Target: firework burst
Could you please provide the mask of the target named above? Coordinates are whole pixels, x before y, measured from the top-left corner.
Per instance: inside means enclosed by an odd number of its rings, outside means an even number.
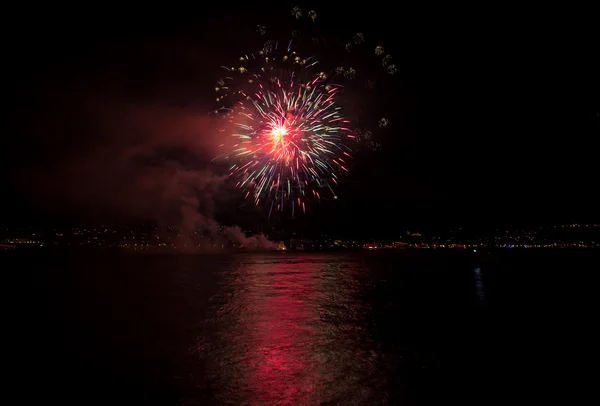
[[[298,210],[306,212],[306,198],[337,198],[333,187],[338,183],[339,173],[348,171],[347,162],[350,157],[350,148],[346,145],[353,137],[349,129],[349,121],[342,116],[342,108],[335,102],[342,86],[330,83],[326,72],[311,73],[311,69],[318,64],[314,59],[299,56],[290,43],[283,53],[277,54],[278,44],[268,48],[263,47],[257,54],[242,56],[240,68],[224,67],[233,76],[228,76],[218,83],[224,84],[217,91],[230,90],[219,97],[237,99],[230,108],[222,108],[217,111],[225,114],[227,125],[222,131],[228,136],[233,136],[231,145],[222,144],[227,151],[221,156],[232,161],[229,174],[236,182],[236,187],[243,188],[245,197],[253,199],[256,205],[270,203],[270,212],[290,207],[293,213]]]
[[[242,189],[245,198],[252,199],[254,204],[268,207],[270,216],[275,211],[306,212],[308,200],[338,199],[335,190],[341,176],[348,171],[348,164],[351,157],[351,142],[367,143],[357,130],[351,132],[349,120],[343,115],[341,95],[349,90],[336,81],[342,80],[357,87],[372,89],[375,83],[358,73],[351,63],[339,65],[340,59],[327,53],[321,54],[329,58],[330,68],[323,68],[315,56],[314,48],[319,42],[314,36],[300,36],[298,29],[290,30],[292,40],[278,41],[269,39],[253,52],[235,59],[231,65],[222,66],[225,72],[215,85],[216,99],[220,106],[215,113],[223,117],[225,124],[220,130],[224,134],[223,152],[218,158],[229,161],[229,175],[236,187]],[[345,55],[357,55],[365,41],[365,35],[359,31],[344,45],[340,44],[339,50]],[[375,49],[375,56],[384,58],[377,65],[392,75],[397,68],[391,64],[391,55],[384,56],[383,46],[379,45]],[[295,20],[305,19],[299,6],[290,11]],[[313,25],[318,14],[311,10],[306,17]],[[267,32],[266,27],[259,24],[257,31],[262,37]],[[380,128],[387,126],[387,119],[381,119]],[[357,84],[360,78],[367,86]],[[355,101],[361,97],[355,95],[351,100]],[[369,55],[373,55],[373,48],[369,48]]]

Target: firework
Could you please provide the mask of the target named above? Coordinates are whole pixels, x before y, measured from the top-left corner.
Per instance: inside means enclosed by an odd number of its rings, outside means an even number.
[[[302,16],[302,11],[300,7],[296,6],[292,9],[291,13],[296,19],[300,19]]]
[[[240,67],[224,67],[230,76],[218,82],[215,89],[225,95],[235,96],[238,100],[229,108],[222,108],[216,111],[226,117],[227,125],[222,131],[234,137],[232,145],[223,146],[227,151],[221,156],[232,161],[228,174],[244,192],[245,197],[253,199],[256,205],[263,203],[270,204],[270,210],[283,210],[289,206],[293,212],[306,210],[306,199],[337,198],[333,187],[337,184],[340,173],[347,172],[347,161],[351,158],[348,143],[353,137],[348,127],[350,122],[342,116],[342,108],[337,103],[337,96],[343,86],[329,82],[329,75],[323,71],[311,72],[318,62],[312,58],[299,55],[291,44],[280,53],[277,44],[263,48],[256,54],[245,55],[239,59]]]
[[[344,75],[347,79],[354,79],[356,75],[356,71],[354,68],[350,67],[349,68],[345,70]]]
[[[381,144],[373,140],[372,135],[372,131],[358,128],[354,130],[353,134],[355,134],[356,138],[360,143],[359,145],[363,146],[372,151],[382,150]]]
[[[352,143],[364,144],[370,150],[381,150],[381,145],[373,140],[369,130],[361,129],[350,130],[350,123],[343,114],[343,97],[353,82],[355,87],[373,89],[375,84],[362,69],[360,73],[350,65],[355,60],[333,57],[329,62],[332,66],[322,66],[316,57],[315,46],[326,42],[295,29],[290,31],[293,38],[282,41],[267,40],[253,52],[237,57],[231,64],[221,67],[226,71],[215,85],[216,101],[222,106],[213,112],[223,117],[225,124],[220,130],[224,134],[223,151],[219,158],[228,161],[229,176],[245,197],[269,208],[269,216],[275,211],[291,210],[292,214],[306,211],[308,200],[338,199],[335,189],[341,176],[348,171]],[[383,46],[374,44],[363,47],[365,35],[358,31],[351,39],[338,44],[340,52],[352,59],[362,48],[372,57],[375,48],[374,65],[393,75],[397,69],[391,62],[391,56],[385,54]],[[303,20],[302,10],[297,6],[290,11],[295,20]],[[305,37],[311,39],[306,50],[298,45]],[[257,32],[263,37],[267,31],[265,25],[257,25]],[[318,14],[312,9],[306,15],[314,23]],[[378,128],[385,128],[389,122],[386,118],[380,118]],[[354,95],[351,104],[362,97]],[[345,88],[338,80],[347,81]]]
[[[365,40],[364,35],[363,33],[359,32],[360,33],[356,33],[356,34],[353,38],[354,43],[358,45],[364,43]]]

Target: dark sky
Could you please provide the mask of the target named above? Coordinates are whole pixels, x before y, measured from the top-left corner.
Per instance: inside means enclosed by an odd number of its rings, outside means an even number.
[[[597,220],[600,205],[598,151],[600,129],[597,48],[592,32],[591,13],[514,8],[446,9],[376,6],[373,1],[356,6],[316,7],[327,35],[342,36],[354,30],[383,39],[402,66],[378,108],[390,119],[390,127],[379,137],[383,151],[359,154],[348,178],[340,187],[338,200],[316,207],[302,223],[311,229],[352,230],[367,233],[415,226],[433,228],[455,225],[514,225],[544,222]],[[1,134],[2,186],[2,222],[24,222],[70,215],[80,218],[144,217],[168,211],[165,194],[181,192],[170,190],[173,170],[202,196],[195,202],[208,216],[220,216],[228,222],[262,221],[265,214],[239,205],[237,192],[220,190],[215,170],[207,163],[213,155],[211,134],[198,141],[198,135],[207,133],[206,112],[210,111],[217,68],[254,42],[251,32],[257,23],[269,27],[288,24],[293,3],[225,4],[214,2],[191,10],[189,5],[164,4],[159,8],[120,10],[52,6],[47,10],[14,10],[3,35],[5,108]],[[142,173],[131,167],[131,160],[158,160]],[[193,165],[194,175],[183,169]],[[312,7],[299,3],[306,11]]]

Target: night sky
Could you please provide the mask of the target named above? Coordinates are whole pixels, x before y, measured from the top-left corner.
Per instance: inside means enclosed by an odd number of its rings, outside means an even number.
[[[585,10],[573,15],[545,10],[505,9],[413,9],[403,5],[377,6],[365,1],[362,8],[349,6],[316,7],[324,31],[333,36],[359,31],[382,38],[401,67],[372,112],[375,120],[384,115],[391,123],[379,140],[383,150],[359,153],[346,180],[339,186],[339,199],[313,208],[307,217],[295,221],[310,230],[342,230],[361,234],[392,233],[403,227],[490,226],[597,220],[600,205],[598,151],[600,128],[600,87],[591,17]],[[296,3],[254,4],[214,3],[194,9],[169,3],[153,9],[71,8],[13,12],[11,27],[3,27],[4,102],[0,150],[2,170],[2,223],[20,223],[74,219],[101,221],[156,217],[169,222],[170,187],[172,168],[194,168],[194,174],[185,173],[191,185],[198,179],[199,210],[224,222],[246,224],[264,222],[265,212],[241,204],[238,190],[224,189],[209,161],[214,155],[206,117],[212,106],[218,67],[259,42],[252,34],[257,24],[275,28],[293,20],[289,11]],[[311,6],[299,3],[307,11]]]

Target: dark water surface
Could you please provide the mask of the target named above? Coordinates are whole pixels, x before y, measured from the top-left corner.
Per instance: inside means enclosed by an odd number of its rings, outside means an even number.
[[[480,258],[468,253],[361,253],[281,253],[216,256],[35,257],[10,259],[11,273],[19,275],[17,283],[5,285],[14,327],[10,329],[16,342],[9,348],[15,361],[14,373],[22,402],[43,400],[68,404],[138,404],[142,405],[247,404],[367,405],[372,404],[495,404],[517,390],[528,361],[523,359],[526,332],[545,312],[530,299],[546,275],[573,265],[577,256],[566,257],[562,254],[493,254]]]

